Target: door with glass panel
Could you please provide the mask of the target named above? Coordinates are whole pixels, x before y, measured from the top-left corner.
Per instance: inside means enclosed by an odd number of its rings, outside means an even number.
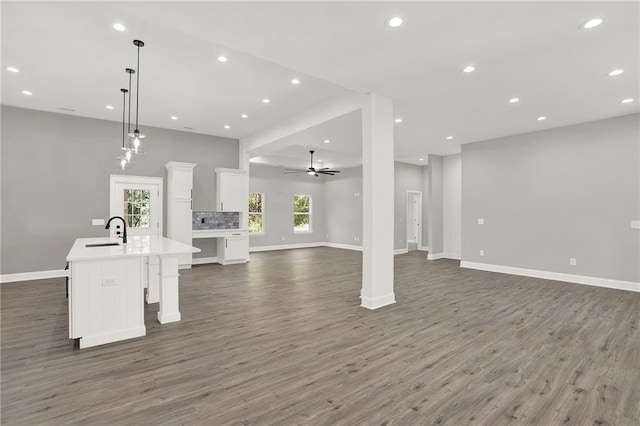
[[[126,223],[128,236],[143,235],[162,236],[162,178],[111,175],[110,216],[120,216],[124,218]],[[115,237],[118,230],[115,226],[111,226],[111,236]],[[117,225],[121,222],[115,221],[111,223]]]

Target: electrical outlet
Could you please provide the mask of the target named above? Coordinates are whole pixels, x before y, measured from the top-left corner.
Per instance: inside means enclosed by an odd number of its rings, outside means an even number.
[[[360,238],[356,236],[355,235],[354,240],[355,242],[359,242],[360,240]]]
[[[285,236],[282,236],[282,241],[285,241]]]
[[[569,260],[569,264],[572,266],[576,266],[577,265],[577,261],[576,258],[570,258]]]
[[[327,233],[326,235],[326,239],[329,239],[329,235]]]
[[[100,226],[100,225],[104,226],[105,224],[105,220],[103,219],[92,219],[92,225],[96,226]]]
[[[479,254],[480,256],[484,256],[485,254],[484,250],[479,250]]]
[[[484,225],[484,218],[478,218],[477,221],[478,225]]]
[[[116,284],[116,279],[114,278],[103,278],[102,281],[102,285],[103,287],[110,286],[115,286]]]
[[[630,226],[633,229],[640,229],[640,220],[632,220]]]

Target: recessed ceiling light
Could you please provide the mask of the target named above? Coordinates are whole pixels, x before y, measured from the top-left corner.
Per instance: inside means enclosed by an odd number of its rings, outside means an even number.
[[[386,24],[390,27],[392,28],[396,28],[402,25],[403,23],[403,19],[400,17],[396,17],[393,17],[387,20]]]
[[[222,55],[217,58],[217,59],[219,62],[224,63],[228,62],[228,58],[225,56]]]
[[[297,78],[295,78],[291,80],[291,83],[295,85],[296,85],[300,84],[300,80]]]
[[[621,74],[625,71],[621,69],[615,69],[608,73],[609,76],[616,76]]]
[[[508,101],[511,103],[517,103],[521,100],[519,98],[515,97],[513,98],[512,98]]]
[[[27,90],[23,90],[22,93],[22,94],[26,95],[31,96],[33,93]]]
[[[467,65],[463,70],[464,73],[470,73],[476,70],[475,66],[471,65]]]
[[[624,104],[633,102],[635,100],[632,98],[628,98],[623,100],[620,102]]]
[[[241,118],[248,118],[248,115],[246,114],[241,114]]]
[[[11,72],[18,73],[19,71],[20,70],[15,67],[11,66],[7,67],[7,70]]]
[[[424,158],[420,157],[422,158],[419,158],[419,161],[424,161]]]
[[[224,125],[225,130],[226,129],[230,129],[230,126],[228,125]]]
[[[123,24],[119,23],[114,23],[112,26],[114,29],[120,32],[122,32],[126,31],[126,27]]]
[[[267,98],[263,98],[262,101],[264,103],[270,103],[270,100]]]
[[[330,140],[328,139],[326,139],[322,142],[326,143],[330,143]]]
[[[171,120],[176,120],[179,118],[176,116],[171,116],[171,118],[170,116]]]
[[[402,123],[403,119],[402,121],[402,118],[397,118],[393,121],[395,121],[395,123]]]
[[[539,121],[543,121],[547,119],[548,118],[544,116],[540,116],[536,119]]]
[[[602,24],[603,22],[603,18],[592,18],[586,22],[581,25],[582,30],[583,29],[591,29],[596,27]]]
[[[451,140],[455,138],[452,136],[447,136],[446,138],[447,140]]]
[[[110,105],[106,105],[105,108],[111,110],[115,109],[114,108],[114,106]]]

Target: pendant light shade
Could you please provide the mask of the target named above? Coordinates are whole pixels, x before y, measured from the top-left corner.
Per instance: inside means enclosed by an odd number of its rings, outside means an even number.
[[[140,75],[140,48],[144,46],[144,42],[140,40],[134,40],[133,43],[137,48],[137,62],[136,85],[136,105],[135,126],[134,131],[128,134],[132,139],[132,147],[135,152],[138,152],[140,149],[141,141],[145,136],[139,129],[139,124],[138,120],[139,116],[139,97]]]
[[[122,170],[125,170],[128,164],[131,157],[131,152],[126,147],[125,141],[126,129],[126,101],[127,93],[130,91],[124,88],[119,90],[123,93],[123,109],[122,132],[122,146],[121,150],[123,151],[122,155],[118,159],[119,163]]]

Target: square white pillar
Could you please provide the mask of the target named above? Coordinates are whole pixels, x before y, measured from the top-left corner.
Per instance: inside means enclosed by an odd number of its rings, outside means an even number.
[[[392,100],[374,93],[364,95],[362,104],[363,164],[363,279],[361,294],[361,306],[371,309],[375,309],[395,303],[394,286],[394,172],[393,105]]]

